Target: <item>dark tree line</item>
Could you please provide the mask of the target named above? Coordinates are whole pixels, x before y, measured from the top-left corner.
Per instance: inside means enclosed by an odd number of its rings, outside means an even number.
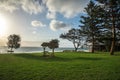
[[[80,38],[84,36],[86,39],[86,41],[92,43],[92,48],[91,52],[94,53],[94,50],[95,44],[103,43],[106,47],[106,49],[110,51],[110,55],[113,55],[115,50],[115,46],[116,46],[118,42],[119,44],[120,36],[120,0],[95,0],[99,3],[98,4],[91,0],[88,5],[84,8],[86,15],[82,16],[81,17],[80,23],[83,25],[78,26],[81,28],[79,29],[72,29],[66,33],[60,35],[60,38],[67,39],[70,41],[72,41],[74,45],[75,49],[76,52],[79,46],[82,39]],[[75,46],[75,43],[77,43],[77,46]],[[79,31],[78,33],[76,32]]]
[[[120,0],[95,0],[97,1],[103,5],[104,9],[104,15],[100,17],[104,20],[103,21],[105,26],[104,27],[107,31],[111,33],[110,39],[111,37],[111,43],[110,54],[113,55],[114,53],[115,47],[118,40],[118,37],[120,37],[119,35],[120,29],[120,25],[119,27],[120,23]]]
[[[119,27],[120,29],[119,23],[120,25],[120,1],[118,0],[95,0],[97,1],[101,4],[100,5],[96,4],[92,1],[90,1],[90,2],[85,9],[85,10],[87,14],[87,18],[86,16],[80,17],[83,18],[83,21],[80,22],[84,24],[85,25],[81,28],[83,28],[83,33],[84,31],[88,31],[87,36],[89,37],[88,35],[91,35],[89,36],[93,38],[92,39],[91,41],[92,43],[92,52],[94,52],[94,44],[96,41],[100,42],[98,41],[102,40],[102,42],[109,42],[104,44],[108,45],[108,43],[111,44],[110,47],[111,45],[110,50],[110,55],[113,55],[115,50],[115,47],[118,40],[119,42],[119,36],[120,38],[119,34],[120,30]],[[85,27],[89,27],[85,30],[84,29]],[[89,32],[88,33],[89,30],[90,29],[91,29],[90,32]],[[90,38],[88,38],[89,40]]]

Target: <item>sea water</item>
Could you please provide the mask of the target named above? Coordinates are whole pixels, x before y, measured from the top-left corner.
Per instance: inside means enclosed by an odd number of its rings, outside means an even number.
[[[21,47],[17,49],[14,49],[14,53],[28,53],[39,52],[43,52],[43,48],[41,47]],[[74,50],[74,48],[60,47],[61,48],[57,48],[56,47],[55,52],[63,52],[65,50]],[[8,48],[6,47],[0,47],[0,53],[7,53]],[[85,49],[83,49],[79,48],[78,51],[88,51],[88,49],[83,48]],[[51,52],[52,50],[48,48],[46,48],[46,52],[47,51]]]

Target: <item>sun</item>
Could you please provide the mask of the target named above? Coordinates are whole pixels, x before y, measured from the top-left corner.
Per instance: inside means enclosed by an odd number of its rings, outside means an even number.
[[[7,21],[4,16],[0,14],[0,36],[4,36],[6,32],[7,26]]]

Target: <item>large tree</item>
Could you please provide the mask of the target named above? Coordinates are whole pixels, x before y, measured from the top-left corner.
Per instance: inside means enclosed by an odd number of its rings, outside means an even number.
[[[74,29],[74,28],[68,31],[68,32],[60,35],[60,38],[69,40],[70,41],[73,43],[75,50],[76,51],[77,51],[81,43],[82,37],[81,31],[78,29]]]
[[[95,0],[102,4],[99,5],[103,4],[101,5],[105,6],[103,7],[107,14],[106,14],[102,17],[106,20],[102,20],[105,22],[105,27],[108,29],[110,29],[112,34],[111,33],[112,41],[110,52],[110,55],[114,55],[115,46],[116,42],[116,37],[117,35],[118,37],[117,32],[119,32],[120,28],[119,24],[120,26],[120,0]]]
[[[100,35],[102,27],[101,23],[100,25],[101,21],[101,20],[100,16],[103,14],[101,13],[103,10],[100,6],[96,5],[93,1],[90,1],[88,5],[87,6],[86,8],[85,6],[85,11],[86,15],[85,16],[81,16],[81,17],[80,23],[82,23],[82,25],[80,25],[81,30],[83,34],[87,37],[87,41],[91,43],[92,43],[91,47],[92,45],[91,52],[94,53],[94,49],[95,43]],[[99,15],[98,13],[99,11]]]
[[[43,47],[43,56],[46,56],[46,52],[45,51],[46,47],[48,47],[49,43],[48,42],[44,42],[40,45]]]
[[[58,39],[54,39],[50,41],[48,46],[51,50],[52,48],[52,52],[51,56],[54,56],[54,49],[59,47],[59,40]]]
[[[8,50],[10,47],[10,52],[13,52],[13,48],[17,49],[18,48],[20,47],[21,37],[19,35],[13,34],[14,35],[9,35],[8,38],[8,43],[7,41]]]
[[[111,36],[111,32],[107,30],[103,30],[100,37],[99,38],[98,42],[103,44],[105,47],[104,51],[110,51],[111,41],[112,43],[111,38],[112,40]]]

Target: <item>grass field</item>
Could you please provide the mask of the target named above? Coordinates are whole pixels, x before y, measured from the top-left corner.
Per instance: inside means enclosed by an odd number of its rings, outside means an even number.
[[[94,53],[96,54],[88,53],[55,53],[56,57],[51,58],[49,57],[42,57],[42,54],[40,53],[34,53],[30,54],[0,54],[0,80],[120,80],[120,53],[114,53],[117,55],[111,56],[107,53]]]

